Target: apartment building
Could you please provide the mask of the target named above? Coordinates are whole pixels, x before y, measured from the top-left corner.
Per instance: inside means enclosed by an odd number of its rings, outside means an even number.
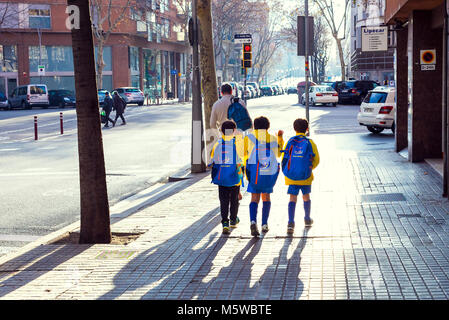
[[[114,0],[110,8],[105,0],[103,6],[92,6],[92,21],[94,29],[103,21],[101,25],[104,32],[111,30],[111,35],[104,44],[103,55],[104,68],[102,79],[102,87],[109,90],[122,86],[136,86],[151,97],[172,98],[183,98],[184,92],[186,66],[190,59],[190,48],[186,40],[184,28],[188,18],[187,2],[179,0]],[[61,88],[74,90],[74,77],[70,30],[66,27],[67,13],[67,4],[65,0],[44,1],[40,0],[24,1],[0,1],[0,92],[5,92],[8,96],[17,85],[33,83],[45,83],[50,89]],[[113,22],[120,21],[115,28],[109,28],[107,16]],[[38,66],[44,66],[45,74],[39,72]],[[94,36],[97,46],[99,40]]]
[[[392,31],[389,34],[389,45],[387,51],[380,51],[366,52],[362,51],[362,27],[379,26],[384,25],[385,0],[354,0],[351,5],[350,26],[350,48],[351,52],[350,57],[349,72],[349,76],[358,80],[373,80],[381,83],[394,81],[394,57],[395,35]]]

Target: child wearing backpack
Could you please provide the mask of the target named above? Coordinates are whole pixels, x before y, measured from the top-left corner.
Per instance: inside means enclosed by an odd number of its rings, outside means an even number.
[[[222,222],[223,230],[223,234],[230,234],[230,228],[236,228],[239,221],[238,215],[240,187],[243,180],[243,160],[244,155],[243,144],[243,140],[241,136],[235,135],[236,125],[233,121],[224,121],[221,127],[222,139],[217,142],[213,148],[211,153],[212,175],[212,183],[219,185],[219,194]]]
[[[314,178],[312,171],[318,166],[320,159],[316,144],[305,136],[308,130],[308,122],[304,119],[296,119],[293,124],[296,135],[289,139],[283,152],[282,167],[285,178],[285,182],[289,187],[287,192],[290,196],[290,201],[288,205],[288,220],[287,233],[291,235],[294,231],[295,223],[295,214],[297,199],[300,190],[302,193],[305,214],[304,221],[306,226],[311,226],[314,220],[310,217],[311,207],[311,201],[310,197],[311,189],[311,185]]]
[[[246,173],[249,182],[247,191],[251,193],[251,202],[249,206],[251,226],[251,235],[256,237],[260,235],[257,226],[257,216],[258,206],[261,196],[263,201],[262,214],[262,232],[268,232],[268,219],[271,207],[271,202],[270,195],[277,180],[280,170],[279,164],[276,159],[281,156],[281,152],[284,142],[282,137],[283,132],[279,131],[277,137],[269,134],[268,131],[270,124],[269,120],[265,117],[259,117],[254,120],[254,131],[245,137],[244,141],[245,145]]]

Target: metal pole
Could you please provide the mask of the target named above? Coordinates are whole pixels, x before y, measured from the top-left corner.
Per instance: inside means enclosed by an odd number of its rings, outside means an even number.
[[[191,173],[198,173],[205,172],[206,168],[203,155],[204,155],[205,144],[203,137],[203,122],[201,88],[201,77],[199,67],[199,36],[197,10],[197,0],[194,0],[192,4],[193,36],[193,71],[192,94],[192,121],[191,168]]]
[[[244,88],[243,99],[245,103],[246,106],[247,100],[246,94],[247,82],[247,68],[244,68],[245,72],[244,73],[245,80],[244,78]]]
[[[41,35],[39,27],[37,30],[38,30],[39,46],[39,67],[41,64],[41,46],[42,44],[41,39]],[[42,77],[41,75],[39,76],[40,78],[39,82],[42,83]]]
[[[308,0],[305,0],[305,54],[305,79],[306,83],[305,87],[306,119],[309,123],[309,132],[307,135],[311,134],[310,133],[310,128],[309,103],[309,25],[308,21],[309,16],[308,7]]]
[[[34,116],[34,132],[35,140],[38,140],[38,117],[36,116]]]
[[[62,136],[64,132],[63,127],[63,114],[64,113],[60,112],[60,133]]]

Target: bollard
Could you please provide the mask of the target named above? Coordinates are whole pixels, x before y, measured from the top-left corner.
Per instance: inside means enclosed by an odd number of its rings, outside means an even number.
[[[37,120],[37,116],[34,116],[34,126],[35,140],[38,140],[38,129]]]
[[[64,113],[60,112],[60,133],[62,136],[64,132],[63,129],[63,114]]]

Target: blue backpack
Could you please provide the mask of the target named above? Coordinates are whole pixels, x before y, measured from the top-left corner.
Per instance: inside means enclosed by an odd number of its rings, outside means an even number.
[[[262,143],[252,135],[247,136],[255,145],[247,162],[246,167],[247,177],[250,184],[258,189],[272,188],[276,183],[280,171],[279,164],[274,153],[271,148],[271,143]]]
[[[239,102],[239,98],[234,98],[231,100],[231,104],[228,109],[227,118],[234,121],[236,124],[237,128],[243,131],[245,131],[251,128],[252,128],[252,121],[249,115],[247,108],[246,108]]]
[[[315,155],[313,152],[313,149],[311,143],[308,138],[300,136],[295,136],[290,139],[287,144],[285,150],[283,150],[284,154],[282,162],[282,170],[284,175],[289,179],[297,181],[302,180],[306,180],[311,176],[313,159]]]
[[[229,187],[237,185],[241,181],[243,180],[243,174],[239,174],[239,168],[237,167],[238,161],[238,157],[236,149],[235,138],[231,141],[227,142],[221,139],[216,147],[213,159],[211,177],[212,175],[212,183],[221,186]]]

